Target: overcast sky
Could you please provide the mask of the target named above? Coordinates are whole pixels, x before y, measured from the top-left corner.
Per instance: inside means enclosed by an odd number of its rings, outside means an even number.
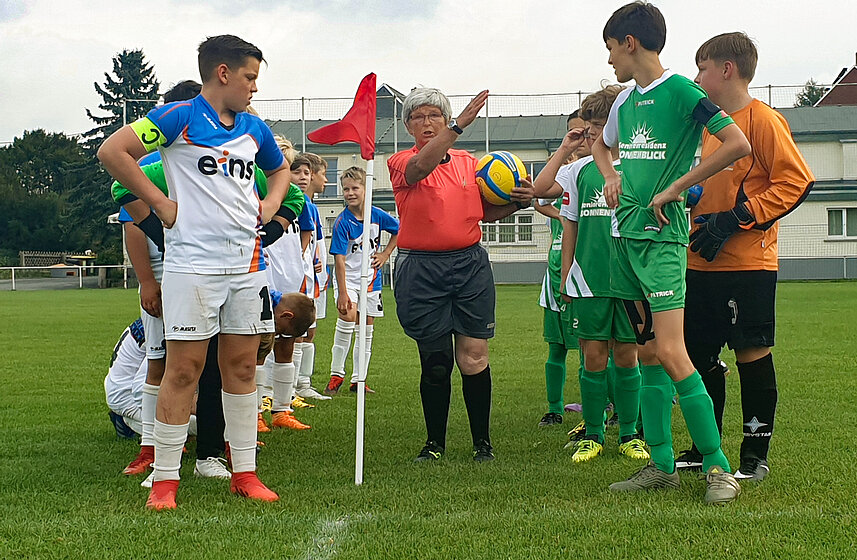
[[[379,80],[405,92],[417,84],[438,87],[450,94],[465,94],[488,88],[494,93],[540,93],[594,90],[601,80],[614,78],[601,37],[604,22],[623,0],[440,0],[435,2],[394,0],[0,0],[0,142],[7,142],[33,128],[77,134],[92,127],[84,108],[96,110],[100,99],[93,87],[112,66],[111,58],[122,49],[142,49],[164,88],[186,78],[198,79],[195,48],[207,36],[232,32],[260,47],[268,61],[259,81],[257,99],[352,96],[361,77],[374,70]],[[694,52],[703,41],[725,31],[743,30],[757,41],[761,57],[753,85],[800,85],[811,77],[828,84],[843,67],[855,65],[857,4],[854,0],[722,0],[716,1],[662,0],[654,2],[665,14],[668,31],[662,62],[672,70],[694,77]]]

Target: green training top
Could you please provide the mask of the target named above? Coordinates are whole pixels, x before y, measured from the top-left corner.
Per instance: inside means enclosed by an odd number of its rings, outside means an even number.
[[[573,262],[565,286],[565,293],[572,297],[613,297],[610,287],[610,265],[612,242],[615,227],[614,212],[607,205],[603,192],[604,180],[592,157],[588,156],[579,160],[557,174],[557,181],[563,188],[563,205],[560,211],[561,216],[578,223],[578,233]],[[621,173],[618,162],[614,162],[614,167]]]
[[[140,167],[144,173],[165,195],[169,195],[162,160]],[[294,213],[295,217],[300,215],[306,202],[303,192],[295,184],[291,184],[281,206],[286,208]],[[138,198],[116,180],[110,189],[114,200],[121,205],[124,205]],[[267,177],[259,167],[254,166],[256,186],[261,199],[267,195]]]
[[[564,303],[561,299],[560,285],[561,281],[562,249],[562,240],[563,228],[560,220],[549,218],[549,222],[551,234],[551,245],[548,253],[547,262],[547,269],[543,280],[539,303],[543,307],[558,312],[564,307]],[[557,199],[552,205],[558,209],[561,207],[561,200]]]
[[[610,147],[618,146],[623,171],[622,188],[616,215],[620,237],[687,244],[688,240],[688,226],[683,202],[673,202],[664,206],[664,212],[671,223],[661,229],[649,205],[654,197],[691,169],[704,126],[712,135],[735,122],[709,100],[701,87],[685,77],[665,71],[663,75],[644,89],[638,86],[621,91],[612,107],[603,134],[604,143]]]

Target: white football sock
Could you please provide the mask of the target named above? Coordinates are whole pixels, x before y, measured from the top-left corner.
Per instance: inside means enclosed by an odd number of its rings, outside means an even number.
[[[334,375],[345,378],[345,365],[346,357],[351,347],[352,335],[355,329],[355,323],[338,318],[336,325],[333,344],[331,352],[331,375]]]
[[[272,382],[271,378],[272,374],[271,369],[272,371],[273,358],[271,353],[266,359],[264,365],[256,365],[256,378],[257,400],[257,408],[261,413],[262,400],[265,396],[272,397],[273,393]]]
[[[368,376],[368,366],[371,355],[371,350],[373,337],[374,325],[372,324],[366,324],[366,344],[365,353],[367,368],[367,378]],[[353,354],[353,371],[351,379],[351,383],[357,383],[360,371],[359,367],[358,342],[355,338]]]
[[[303,342],[295,342],[293,350],[293,357],[292,362],[295,366],[296,372],[296,377],[297,379],[297,374],[300,370],[303,356]]]
[[[160,386],[144,383],[142,387],[141,419],[142,429],[140,446],[154,446],[153,432],[157,399]]]
[[[153,481],[170,480],[180,480],[179,470],[180,472],[182,450],[187,438],[189,423],[175,425],[162,423],[156,419],[154,421],[153,434],[155,450],[155,460],[153,465],[154,475]]]
[[[272,368],[273,374],[273,401],[272,412],[277,412],[291,410],[291,402],[293,398],[293,393],[295,378],[295,367],[294,363],[274,363]]]
[[[226,426],[225,439],[229,442],[233,472],[252,472],[256,470],[256,452],[257,416],[255,408],[256,396],[255,392],[246,394],[232,394],[222,391],[222,398],[224,418]]]
[[[314,369],[315,347],[314,343],[310,342],[304,342],[302,350],[302,358],[299,376],[306,379],[311,380]]]

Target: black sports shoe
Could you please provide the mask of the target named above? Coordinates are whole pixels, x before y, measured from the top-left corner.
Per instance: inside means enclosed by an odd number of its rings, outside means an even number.
[[[675,463],[677,469],[684,469],[694,471],[701,471],[703,462],[702,454],[694,447],[693,448],[681,451],[678,457],[676,458]]]
[[[734,474],[735,479],[747,479],[755,481],[761,481],[769,474],[770,470],[767,461],[764,459],[752,458],[746,458],[741,460],[739,469]]]
[[[473,448],[473,460],[477,462],[486,462],[494,460],[495,458],[492,447],[488,441],[482,439],[477,441]]]
[[[563,416],[559,413],[547,412],[541,419],[538,425],[542,427],[562,424],[563,420]]]
[[[430,461],[436,461],[442,458],[445,449],[434,441],[428,441],[414,460],[415,463]]]

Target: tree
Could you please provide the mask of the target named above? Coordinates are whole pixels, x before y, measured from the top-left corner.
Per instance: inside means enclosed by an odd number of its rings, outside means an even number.
[[[827,88],[818,84],[814,79],[810,79],[805,84],[803,89],[797,95],[794,107],[809,106],[815,106],[818,101],[823,97],[827,90]]]
[[[47,133],[42,129],[31,131],[25,131],[22,137],[14,139],[12,144],[0,150],[0,172],[6,180],[6,184],[16,184],[29,194],[40,194],[53,193],[61,195],[78,182],[81,172],[87,161],[83,148],[76,140],[61,133]]]
[[[158,91],[160,86],[152,66],[146,62],[144,53],[140,50],[126,50],[113,57],[113,75],[105,72],[105,83],[101,85],[95,81],[94,86],[96,92],[103,98],[98,108],[111,114],[107,116],[98,116],[86,109],[87,116],[98,126],[83,134],[88,148],[93,149],[102,141],[125,124],[132,122],[145,115],[159,97]],[[130,101],[123,103],[124,100],[142,100],[152,100],[152,102]]]

